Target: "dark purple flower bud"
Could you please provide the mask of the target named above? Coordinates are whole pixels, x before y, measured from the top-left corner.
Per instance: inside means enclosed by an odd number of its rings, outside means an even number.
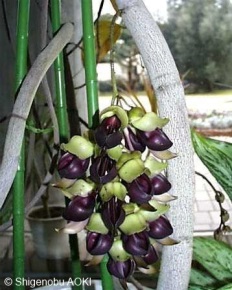
[[[132,130],[129,126],[128,129],[128,134],[125,134],[125,146],[128,150],[133,151],[137,151],[144,152],[144,151],[146,148],[146,146],[142,143],[138,137]]]
[[[109,230],[110,232],[114,233],[117,228],[122,224],[125,218],[125,212],[123,208],[122,207],[123,202],[114,198],[111,198],[108,202],[104,202],[102,205],[101,210],[102,221],[103,219],[104,223]]]
[[[112,259],[110,257],[107,263],[107,266],[109,273],[116,277],[120,279],[126,279],[131,275],[132,275],[135,269],[136,265],[134,261],[135,260],[129,259],[125,261],[115,261]]]
[[[149,265],[156,263],[159,259],[159,257],[156,250],[155,249],[152,245],[150,245],[148,250],[147,254],[142,257],[141,257],[146,264]]]
[[[94,135],[96,143],[101,147],[112,148],[120,144],[122,139],[122,133],[118,131],[121,125],[121,123],[119,119],[114,115],[115,116],[108,117],[104,119],[94,132]]]
[[[149,228],[148,232],[149,236],[155,239],[162,239],[172,234],[173,233],[173,229],[168,219],[164,216],[160,216],[159,218],[151,222],[149,222]]]
[[[162,129],[158,128],[154,129],[156,130],[150,131],[145,131],[137,130],[138,137],[140,138],[141,142],[145,145],[150,149],[156,151],[161,151],[169,149],[173,144],[167,136],[163,131]]]
[[[101,123],[100,126],[101,126],[105,129],[108,134],[113,133],[111,132],[115,131],[119,130],[121,126],[121,122],[117,116],[116,115],[112,115],[114,116],[104,118]]]
[[[131,202],[135,202],[139,204],[146,203],[150,200],[153,194],[153,190],[150,179],[146,174],[142,174],[129,184],[127,185],[128,193],[128,194],[130,197]]]
[[[159,195],[169,191],[171,188],[171,184],[166,177],[162,174],[158,174],[151,179],[151,183],[154,191],[154,195]]]
[[[149,249],[150,244],[149,237],[147,231],[144,231],[130,235],[127,235],[123,234],[122,237],[123,246],[126,251],[127,252],[131,254],[131,255],[140,256],[146,255]]]
[[[70,202],[66,208],[63,214],[63,216],[66,220],[73,221],[77,222],[82,221],[90,217],[93,212],[95,205],[95,194],[93,193],[86,197],[79,196],[75,196]]]
[[[75,179],[79,178],[84,175],[89,165],[90,159],[91,158],[88,158],[83,160],[72,154],[68,152],[65,152],[61,157],[58,162],[58,171],[61,178]]]
[[[109,251],[113,243],[114,237],[113,239],[113,235],[107,234],[102,234],[94,232],[88,232],[86,239],[86,243],[87,251],[92,255],[103,255]]]
[[[90,167],[90,177],[94,182],[104,184],[111,181],[112,180],[117,176],[116,162],[108,157],[109,156],[105,155],[103,156],[99,156],[93,160],[92,164]]]

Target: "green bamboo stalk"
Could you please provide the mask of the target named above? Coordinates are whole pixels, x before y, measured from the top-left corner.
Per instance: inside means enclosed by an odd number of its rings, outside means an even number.
[[[94,128],[98,125],[99,121],[99,115],[98,92],[97,78],[96,65],[96,56],[95,45],[94,30],[92,8],[92,0],[82,0],[82,12],[83,34],[84,56],[85,70],[86,88],[87,92],[88,112],[88,123],[90,128]],[[100,266],[101,270],[102,290],[114,290],[112,277],[109,273],[107,269],[106,264],[108,260],[108,256],[105,256],[102,261]]]
[[[61,142],[67,142],[70,137],[70,135],[68,120],[66,98],[65,84],[64,67],[63,55],[61,52],[54,63],[54,67],[56,90],[56,110],[58,122],[60,138]],[[71,256],[72,264],[72,277],[74,282],[76,278],[81,278],[81,265],[79,257],[79,252],[77,235],[69,235],[70,252]],[[53,32],[56,33],[60,29],[61,23],[61,9],[60,4],[61,6],[60,0],[51,0],[51,10],[52,24]],[[73,290],[81,290],[83,286],[78,284],[73,286]],[[66,206],[68,202],[66,198]]]
[[[110,289],[108,290],[114,289],[113,281],[112,277],[108,271],[107,266],[108,259],[108,255],[105,255],[100,265],[102,282],[102,288],[103,290],[107,290]]]
[[[15,282],[17,278],[21,280],[24,278],[25,270],[25,261],[24,263],[25,256],[24,233],[24,195],[25,191],[24,187],[25,171],[25,166],[24,141],[23,141],[19,163],[18,168],[15,179],[13,185],[13,281],[14,289],[21,290],[25,289],[25,286]],[[29,14],[30,0],[19,0],[18,3],[17,35],[16,58],[15,79],[15,93],[18,89],[27,72],[27,60],[28,38]]]
[[[69,130],[67,110],[66,97],[65,87],[64,66],[63,57],[63,53],[60,53],[54,63],[55,82],[56,88],[56,110],[59,127],[61,142],[67,142],[70,136]],[[53,33],[55,33],[59,30],[61,25],[60,16],[60,0],[51,0],[51,11],[52,23]]]
[[[99,122],[99,116],[98,93],[97,75],[96,70],[96,52],[95,48],[94,27],[93,23],[92,4],[92,0],[82,0],[82,11],[83,33],[84,54],[85,72],[85,77],[87,94],[88,112],[88,124],[91,129],[97,126]]]

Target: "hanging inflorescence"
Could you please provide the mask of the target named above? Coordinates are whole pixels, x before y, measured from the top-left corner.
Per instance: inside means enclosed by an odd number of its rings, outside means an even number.
[[[71,201],[68,205],[63,215],[69,222],[63,230],[68,233],[78,232],[83,229],[87,230],[86,241],[86,248],[91,255],[103,256],[108,253],[109,257],[107,265],[108,271],[113,275],[121,279],[126,279],[134,272],[135,268],[148,268],[160,258],[156,248],[157,242],[167,244],[172,240],[168,237],[173,233],[173,229],[165,214],[169,208],[167,202],[175,199],[168,192],[172,186],[164,174],[167,164],[167,160],[176,156],[168,150],[173,144],[162,129],[168,122],[167,118],[162,119],[153,112],[146,113],[142,108],[136,107],[126,110],[119,106],[111,106],[103,111],[100,115],[100,124],[95,130],[89,131],[83,136],[75,136],[66,144],[60,145],[63,152],[58,163],[58,169],[61,179],[57,185]]]

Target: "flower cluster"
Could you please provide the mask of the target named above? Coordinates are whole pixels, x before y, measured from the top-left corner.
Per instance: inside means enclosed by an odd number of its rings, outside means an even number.
[[[84,136],[75,136],[66,144],[62,144],[63,153],[58,162],[58,169],[61,179],[57,185],[70,200],[63,216],[69,222],[65,231],[70,233],[77,232],[85,228],[87,232],[86,241],[86,248],[91,255],[103,256],[108,252],[109,258],[107,265],[108,270],[111,274],[121,279],[126,279],[134,272],[135,268],[147,268],[158,260],[159,256],[156,247],[156,242],[168,244],[170,240],[169,235],[173,234],[173,229],[165,214],[169,208],[168,202],[175,198],[167,192],[171,189],[171,184],[163,173],[167,166],[167,160],[176,156],[169,149],[173,144],[161,128],[168,123],[168,119],[162,119],[152,112],[147,113],[139,107],[135,107],[127,111],[118,106],[111,106],[103,111],[100,116],[101,121],[98,127]]]

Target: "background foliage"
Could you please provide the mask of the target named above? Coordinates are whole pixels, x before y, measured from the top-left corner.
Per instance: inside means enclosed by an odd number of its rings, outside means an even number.
[[[231,77],[232,73],[232,35],[229,31],[232,20],[232,4],[230,0],[184,0],[180,1],[176,0],[168,0],[168,21],[160,25],[175,60],[178,68],[182,76],[188,71],[186,78],[189,82],[193,82],[197,87],[206,90],[212,90],[214,83],[222,83],[228,86],[232,85]]]

